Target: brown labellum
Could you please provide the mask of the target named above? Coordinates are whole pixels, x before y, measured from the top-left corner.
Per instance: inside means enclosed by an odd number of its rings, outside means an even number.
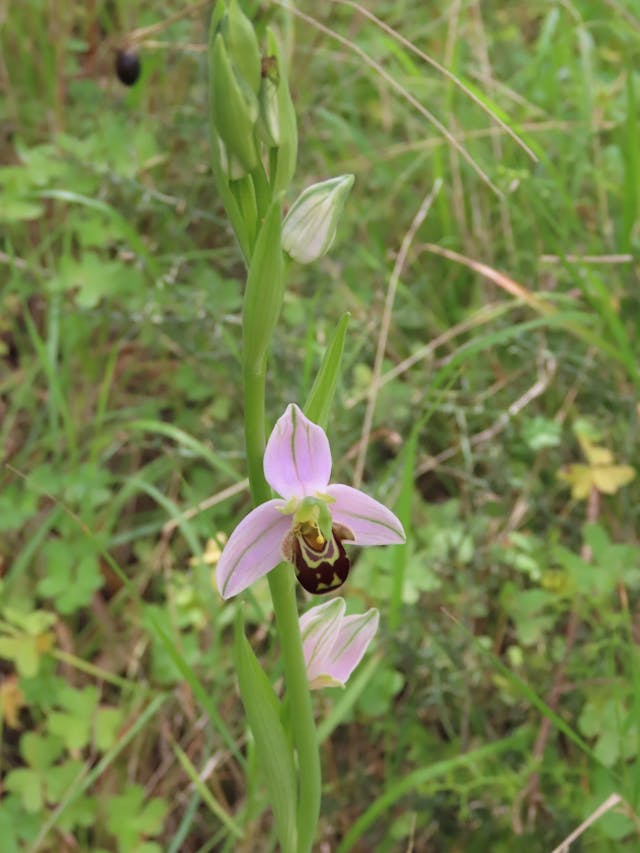
[[[347,580],[351,565],[342,542],[355,539],[353,533],[345,525],[334,524],[330,539],[324,539],[317,526],[309,523],[303,523],[288,535],[283,545],[283,553],[286,559],[293,564],[298,580],[305,590],[312,594],[325,594],[338,588]]]

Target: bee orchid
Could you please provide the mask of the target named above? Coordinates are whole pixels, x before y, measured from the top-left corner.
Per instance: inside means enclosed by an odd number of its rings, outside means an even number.
[[[291,563],[302,586],[310,593],[323,594],[340,587],[349,575],[350,561],[343,543],[362,545],[402,544],[405,540],[404,530],[398,518],[385,506],[359,490],[344,484],[329,484],[332,462],[328,439],[323,429],[309,420],[295,404],[290,404],[277,422],[267,444],[263,461],[265,478],[279,496],[253,509],[233,531],[220,557],[216,573],[218,587],[223,598],[229,598],[241,592],[284,560]]]

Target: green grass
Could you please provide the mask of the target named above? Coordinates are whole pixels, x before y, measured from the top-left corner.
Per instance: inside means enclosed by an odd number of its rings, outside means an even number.
[[[275,23],[288,58],[301,139],[294,189],[349,171],[357,178],[329,256],[309,267],[292,266],[270,361],[267,407],[271,423],[291,400],[303,404],[336,326],[349,311],[341,375],[328,423],[336,480],[350,482],[361,470],[367,491],[394,505],[410,533],[406,550],[373,549],[358,554],[345,594],[353,607],[381,609],[378,643],[344,690],[314,693],[322,750],[324,795],[319,837],[332,850],[551,851],[615,792],[623,801],[585,828],[575,849],[612,851],[640,845],[638,610],[640,585],[640,478],[612,493],[578,501],[557,472],[583,461],[576,435],[584,429],[621,464],[637,465],[640,316],[638,296],[640,17],[632,0],[429,3],[395,0],[356,3],[300,3],[288,20],[277,4],[245,3],[260,30]],[[11,3],[0,25],[0,703],[2,718],[0,830],[7,850],[225,851],[274,849],[273,820],[237,692],[232,653],[235,601],[222,604],[213,583],[206,542],[230,531],[250,505],[243,453],[240,355],[243,263],[217,196],[208,151],[206,37],[211,5],[167,1],[56,5]],[[244,609],[249,638],[269,674],[281,673],[265,582],[250,591]],[[124,89],[113,74],[114,48],[133,38],[144,70],[136,87]],[[407,236],[424,198],[439,185],[428,214],[410,240]]]

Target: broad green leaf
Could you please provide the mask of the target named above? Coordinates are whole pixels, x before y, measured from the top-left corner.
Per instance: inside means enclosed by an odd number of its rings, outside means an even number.
[[[153,836],[161,831],[165,816],[168,807],[166,801],[157,797],[152,798],[145,802],[145,794],[144,789],[141,785],[131,784],[125,788],[124,792],[113,797],[109,802],[110,810],[107,819],[107,825],[109,829],[117,838],[121,849],[132,850],[137,850],[144,836]]]
[[[304,407],[305,413],[310,420],[324,427],[327,423],[331,406],[340,374],[340,367],[350,314],[345,313],[340,320],[324,355],[323,360]]]
[[[83,762],[78,760],[69,760],[48,769],[46,773],[46,784],[47,798],[48,802],[57,804],[62,800],[80,773],[82,773],[84,766]]]
[[[57,737],[47,736],[43,736],[33,732],[29,732],[22,736],[20,746],[21,752],[25,760],[30,766],[39,771],[46,771],[56,761],[63,751],[63,744]]]
[[[272,686],[256,658],[244,634],[240,612],[238,611],[235,627],[234,657],[241,696],[255,743],[258,760],[264,775],[272,805],[277,833],[283,853],[293,853],[296,849],[296,779],[293,757],[287,736],[282,725],[280,705]]]
[[[17,222],[27,220],[33,220],[39,218],[43,213],[44,208],[40,205],[23,199],[9,199],[4,201],[0,209],[0,221],[5,222]]]
[[[42,635],[42,638],[25,634],[15,637],[0,637],[0,657],[14,662],[19,674],[28,678],[37,674],[39,667],[41,655],[50,645],[46,640],[48,634]]]
[[[31,814],[36,814],[43,808],[43,797],[42,782],[41,778],[37,772],[33,770],[25,768],[19,768],[9,772],[4,781],[4,786],[7,791],[15,793],[20,797],[25,810]]]
[[[69,750],[81,749],[90,744],[93,719],[98,700],[98,690],[94,687],[79,689],[69,687],[57,697],[57,703],[63,710],[52,711],[49,715],[48,722],[48,728],[51,733],[60,737],[65,743]]]

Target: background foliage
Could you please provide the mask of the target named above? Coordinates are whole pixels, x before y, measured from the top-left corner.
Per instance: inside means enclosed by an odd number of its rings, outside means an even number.
[[[344,373],[329,429],[340,480],[362,473],[369,492],[394,504],[411,531],[407,548],[359,554],[346,596],[383,612],[379,644],[345,691],[316,694],[326,785],[319,849],[341,850],[551,850],[612,794],[614,807],[585,830],[576,849],[607,851],[638,844],[640,683],[637,651],[640,575],[637,477],[640,314],[638,296],[640,17],[632,0],[425,3],[391,0],[365,5],[334,1],[301,6],[288,20],[274,3],[246,3],[259,25],[278,23],[289,57],[301,139],[297,189],[334,174],[353,171],[357,181],[331,256],[308,268],[293,267],[271,365],[270,417],[307,395],[328,336],[345,309],[352,313]],[[241,261],[217,201],[208,158],[205,42],[211,3],[29,0],[0,7],[0,437],[0,618],[3,850],[182,851],[270,849],[270,817],[239,707],[230,650],[234,604],[222,605],[211,579],[219,544],[248,507],[242,446],[239,375]],[[277,670],[264,584],[248,598],[253,644]],[[135,45],[143,64],[141,80],[126,90],[113,74],[115,49]],[[373,370],[391,282],[398,284],[380,374]],[[407,236],[423,199],[434,191],[433,205],[411,241]],[[366,401],[374,412],[371,434],[361,434]]]

